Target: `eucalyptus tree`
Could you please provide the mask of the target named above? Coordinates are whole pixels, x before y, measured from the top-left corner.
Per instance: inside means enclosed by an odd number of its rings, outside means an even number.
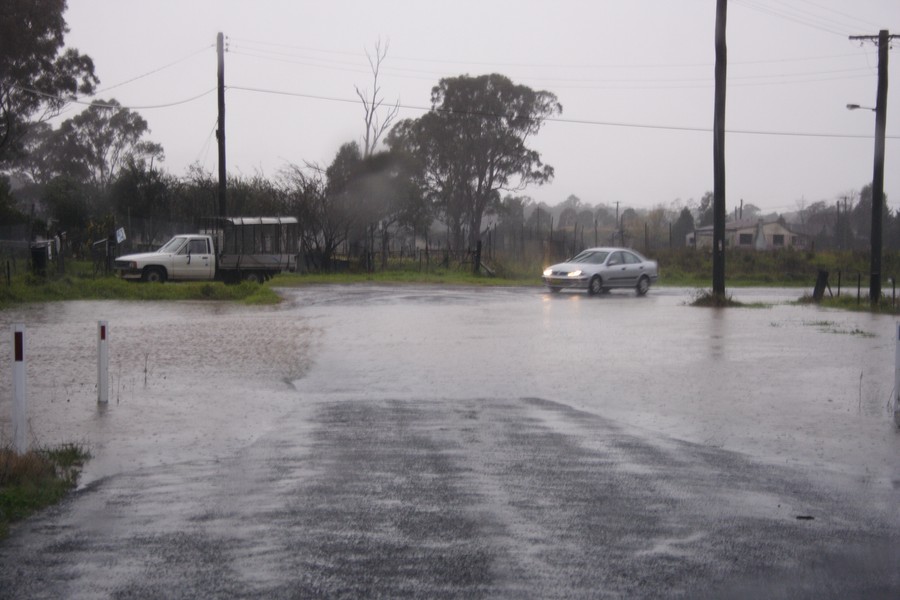
[[[0,168],[6,168],[9,162],[22,153],[22,141],[32,125],[57,116],[62,108],[80,95],[91,95],[99,81],[94,72],[93,60],[74,49],[64,49],[64,40],[68,27],[63,16],[67,5],[66,0],[4,0],[0,16]]]
[[[101,192],[105,191],[115,178],[122,167],[129,161],[163,161],[164,153],[161,145],[144,139],[149,130],[146,120],[137,113],[120,105],[116,100],[97,100],[79,114],[63,122],[51,139],[52,146],[45,151],[55,157],[55,169],[60,173],[79,178],[92,185]]]
[[[695,223],[693,215],[688,207],[684,207],[680,212],[672,227],[672,232],[673,246],[677,248],[684,247],[687,243],[687,236],[693,232],[695,228]]]
[[[480,240],[482,218],[490,204],[499,202],[501,192],[519,191],[532,184],[543,184],[553,177],[553,168],[543,163],[538,152],[528,147],[528,138],[538,133],[546,119],[561,113],[562,108],[554,94],[515,84],[503,75],[492,74],[474,77],[461,76],[442,79],[432,90],[430,111],[418,119],[401,121],[391,130],[386,141],[393,151],[407,154],[419,161],[420,179],[428,198],[449,228],[451,249],[461,250],[465,239],[471,249]]]

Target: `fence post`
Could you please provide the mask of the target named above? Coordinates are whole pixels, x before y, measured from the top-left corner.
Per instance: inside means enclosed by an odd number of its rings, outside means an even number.
[[[109,397],[108,355],[108,325],[107,321],[98,321],[98,403],[107,404]]]
[[[20,455],[24,454],[27,450],[27,410],[26,387],[25,344],[25,324],[13,324],[14,350],[13,377],[13,394],[14,398],[12,410],[12,422],[15,452]]]

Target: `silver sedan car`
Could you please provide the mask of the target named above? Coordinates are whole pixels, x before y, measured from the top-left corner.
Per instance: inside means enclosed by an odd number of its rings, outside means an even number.
[[[590,295],[599,294],[614,288],[633,288],[639,296],[646,294],[650,286],[658,277],[658,265],[656,261],[647,259],[634,250],[614,247],[597,247],[587,249],[563,263],[552,265],[543,271],[543,282],[554,293],[564,289],[586,289]]]

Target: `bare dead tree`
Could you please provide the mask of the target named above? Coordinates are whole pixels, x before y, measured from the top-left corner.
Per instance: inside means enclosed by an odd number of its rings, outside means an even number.
[[[365,114],[364,120],[365,124],[365,134],[363,146],[363,158],[369,157],[373,152],[383,134],[387,131],[399,112],[399,99],[393,106],[382,109],[384,101],[380,94],[381,90],[378,82],[381,65],[387,55],[389,47],[389,41],[382,46],[381,39],[375,43],[374,56],[367,49],[366,54],[373,77],[373,86],[371,94],[367,90],[361,90],[355,85],[356,93],[362,102]]]

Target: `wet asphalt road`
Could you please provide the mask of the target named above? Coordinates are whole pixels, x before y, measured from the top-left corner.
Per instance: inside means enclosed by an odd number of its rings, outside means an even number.
[[[824,468],[813,459],[779,462],[773,454],[734,451],[722,443],[701,443],[693,434],[667,435],[646,428],[647,418],[608,418],[601,407],[587,410],[564,398],[495,393],[501,387],[518,393],[515,381],[451,388],[416,357],[377,356],[377,349],[396,344],[364,313],[381,342],[367,350],[335,321],[367,304],[397,305],[379,294],[362,294],[337,308],[303,302],[305,295],[272,313],[226,308],[224,318],[232,331],[266,330],[267,342],[256,349],[247,337],[232,352],[250,351],[245,370],[220,376],[214,385],[225,419],[207,408],[192,414],[184,399],[198,394],[191,371],[178,361],[158,363],[156,380],[146,389],[136,384],[101,420],[105,428],[122,413],[171,397],[186,431],[203,430],[203,439],[175,432],[153,446],[146,443],[156,421],[174,428],[172,419],[143,413],[144,423],[125,438],[105,435],[96,418],[69,412],[70,423],[80,419],[99,456],[83,487],[64,503],[21,524],[0,545],[0,598],[156,598],[243,597],[298,598],[442,597],[535,598],[652,597],[896,598],[900,592],[900,482],[889,436],[885,454],[871,465]],[[484,291],[445,305],[437,294],[426,290],[398,304],[413,323],[421,306],[445,316],[452,330],[454,307],[484,306]],[[275,352],[255,364],[253,357],[266,351],[287,315],[292,361]],[[219,349],[229,327],[219,331],[201,317],[207,308],[187,317]],[[646,309],[632,298],[618,296],[605,305],[563,300],[626,312]],[[239,413],[240,402],[267,402],[268,411]],[[154,332],[174,317],[165,309],[148,323]],[[439,341],[451,363],[456,340],[444,333]],[[844,337],[880,353],[881,341]],[[225,423],[247,421],[250,432],[234,433]],[[364,365],[336,364],[338,354],[351,362],[368,355]],[[793,312],[762,318],[790,324]],[[745,423],[745,429],[773,429],[772,423]],[[138,365],[143,353],[121,341]],[[132,307],[111,307],[122,322]],[[282,370],[293,385],[273,384]],[[169,338],[186,327],[175,325],[161,337]],[[834,333],[816,339],[834,342]]]

